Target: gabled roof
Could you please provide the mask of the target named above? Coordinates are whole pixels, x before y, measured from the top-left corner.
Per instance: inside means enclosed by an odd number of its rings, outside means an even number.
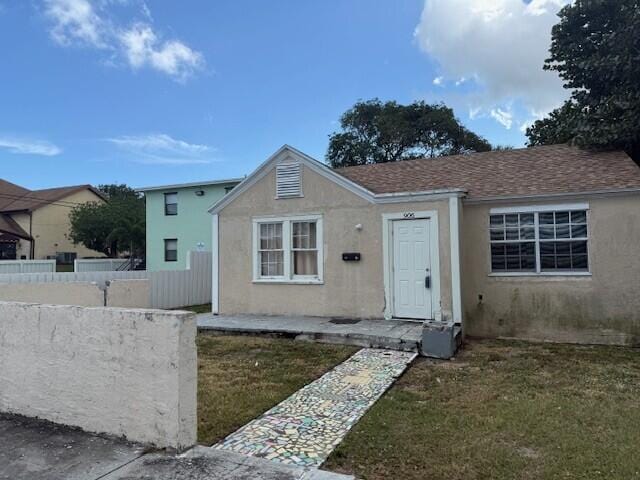
[[[8,234],[17,237],[29,240],[31,239],[30,235],[21,227],[8,215],[0,214],[0,234]]]
[[[640,168],[623,151],[594,152],[567,145],[551,145],[509,150],[505,150],[341,168],[335,170],[290,146],[284,145],[247,177],[227,195],[210,207],[209,212],[215,215],[264,176],[279,162],[288,158],[293,158],[328,179],[372,203],[386,203],[427,200],[441,197],[462,196],[470,200],[486,200],[506,198],[521,198],[593,193],[640,192]]]
[[[357,195],[370,201],[373,201],[373,194],[361,186],[338,174],[325,165],[300,151],[288,145],[284,145],[272,155],[230,192],[210,207],[209,212],[213,214],[218,212],[271,171],[272,167],[280,161],[288,159],[292,159],[300,162],[307,167],[319,174],[342,186]]]
[[[14,202],[18,198],[19,198],[31,192],[27,189],[2,179],[0,179],[0,211],[3,211],[6,206]]]
[[[82,190],[89,190],[99,197],[105,200],[105,196],[98,190],[89,184],[37,190],[29,190],[1,179],[0,181],[0,212],[32,211],[52,203],[63,200],[66,197]]]
[[[519,197],[630,190],[640,189],[640,168],[623,151],[594,152],[566,145],[550,145],[518,149],[497,151],[349,167],[337,169],[336,172],[357,184],[377,194],[457,188],[467,190],[467,199],[487,199],[497,197]]]

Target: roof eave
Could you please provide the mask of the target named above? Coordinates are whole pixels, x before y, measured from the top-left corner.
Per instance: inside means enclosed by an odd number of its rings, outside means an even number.
[[[376,194],[374,196],[375,203],[398,203],[410,201],[435,200],[440,198],[461,197],[466,196],[467,192],[465,189],[457,188],[449,188],[445,189],[438,189],[410,192],[396,192]]]
[[[216,180],[200,182],[192,182],[180,184],[175,184],[155,186],[136,188],[135,191],[141,193],[153,191],[167,190],[172,189],[189,188],[201,186],[209,186],[229,184],[238,184],[243,181],[245,177],[238,177],[240,178],[235,178]]]
[[[31,236],[27,235],[23,235],[19,233],[0,228],[0,233],[8,234],[21,239],[29,241],[32,241],[33,239]]]
[[[640,187],[632,187],[634,188],[614,189],[608,189],[574,192],[568,192],[550,193],[530,195],[510,195],[479,197],[468,197],[464,199],[464,204],[474,204],[493,203],[509,201],[551,200],[555,200],[565,198],[603,196],[601,197],[640,194]]]

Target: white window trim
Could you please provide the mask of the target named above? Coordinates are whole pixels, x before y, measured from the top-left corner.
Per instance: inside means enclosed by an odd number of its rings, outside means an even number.
[[[491,262],[491,250],[490,223],[487,224],[487,234],[489,239],[488,266],[488,277],[588,277],[592,276],[591,268],[592,264],[590,241],[591,230],[590,223],[590,211],[588,203],[572,203],[568,204],[561,204],[539,205],[491,208],[488,215],[493,215],[517,213],[535,213],[534,220],[535,236],[534,240],[536,247],[536,271],[508,272],[496,272],[492,271]],[[586,211],[587,235],[585,239],[587,241],[588,271],[541,271],[539,227],[539,213],[554,211],[576,211],[581,210]]]
[[[561,204],[539,205],[517,206],[512,207],[492,208],[490,210],[490,214],[528,213],[536,213],[554,211],[589,210],[589,203],[571,203],[569,204]]]
[[[321,214],[308,214],[304,215],[278,216],[272,216],[256,217],[252,219],[252,233],[253,283],[290,284],[323,284],[324,274],[324,251],[323,228],[323,218]],[[291,240],[291,223],[299,221],[316,221],[316,238],[318,269],[318,275],[294,275],[291,263],[292,251]],[[260,275],[259,247],[259,225],[262,223],[273,223],[276,222],[283,222],[283,249],[284,253],[283,264],[284,275],[280,276],[264,277]]]

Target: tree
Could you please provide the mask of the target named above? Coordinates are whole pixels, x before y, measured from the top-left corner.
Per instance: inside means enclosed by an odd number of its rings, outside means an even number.
[[[125,185],[101,185],[97,188],[108,198],[105,203],[91,202],[74,207],[70,214],[71,227],[69,236],[74,243],[81,244],[90,249],[103,253],[108,256],[115,257],[126,250],[131,256],[138,256],[143,254],[145,247],[145,201],[136,191]]]
[[[599,149],[624,149],[639,163],[640,156],[640,1],[636,0],[577,0],[559,12],[560,22],[552,28],[551,57],[545,61],[544,69],[556,71],[565,82],[565,88],[572,89],[571,98],[547,117],[534,123],[527,131],[530,145],[570,142],[581,146]]]
[[[451,109],[442,104],[430,104],[420,101],[407,105],[401,105],[394,101],[382,102],[378,99],[360,101],[342,115],[341,120],[342,131],[331,134],[327,155],[327,159],[333,168],[355,165],[390,162],[427,156],[431,157],[479,151],[491,150],[490,144],[484,139],[464,127],[455,117]]]

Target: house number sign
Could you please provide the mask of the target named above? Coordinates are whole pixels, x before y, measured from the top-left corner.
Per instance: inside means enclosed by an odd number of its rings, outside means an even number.
[[[404,218],[409,218],[407,219],[414,218],[415,218],[415,213],[413,212],[406,212],[404,213],[403,214]]]

